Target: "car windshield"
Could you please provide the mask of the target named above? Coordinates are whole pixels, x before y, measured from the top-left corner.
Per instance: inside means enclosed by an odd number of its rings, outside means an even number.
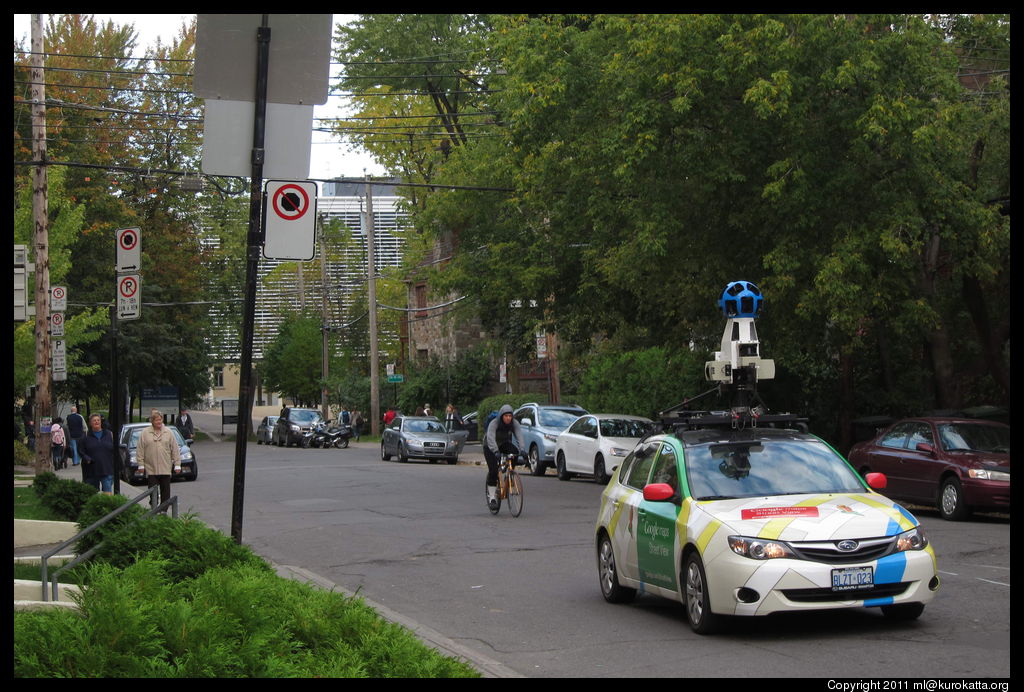
[[[290,412],[289,419],[293,422],[302,424],[315,422],[321,418],[320,413],[316,411],[308,410],[295,409]]]
[[[977,423],[949,423],[938,425],[939,436],[943,447],[946,451],[972,451],[1010,453],[1010,427]]]
[[[148,426],[131,429],[128,444],[127,442],[128,447],[133,449],[137,447],[138,441],[142,433]],[[164,427],[172,432],[179,446],[185,446],[185,442],[177,428],[165,425]]]
[[[722,499],[791,494],[864,492],[865,488],[856,474],[835,452],[822,442],[813,440],[760,440],[704,445],[686,449],[686,472],[691,494],[696,500]]]
[[[546,427],[560,429],[565,429],[581,415],[582,411],[576,410],[540,409],[538,412],[538,419],[537,424]]]
[[[609,419],[600,421],[600,434],[605,437],[628,438],[640,438],[645,436],[650,430],[650,423],[638,420],[622,419]]]
[[[428,420],[406,420],[403,427],[406,432],[418,432],[443,433],[447,431],[438,421]]]

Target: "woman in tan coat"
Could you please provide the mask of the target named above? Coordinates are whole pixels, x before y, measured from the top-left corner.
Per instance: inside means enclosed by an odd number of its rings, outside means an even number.
[[[158,410],[152,409],[150,418],[151,426],[143,431],[138,441],[136,454],[139,465],[145,467],[149,487],[160,484],[160,503],[166,502],[170,497],[170,483],[171,473],[181,473],[181,463],[179,446],[171,430],[164,425],[163,416]]]

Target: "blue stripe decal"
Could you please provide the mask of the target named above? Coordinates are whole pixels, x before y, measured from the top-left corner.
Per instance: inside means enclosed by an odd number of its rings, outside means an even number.
[[[894,519],[890,519],[885,530],[885,536],[894,536],[899,534],[903,532],[903,530],[898,522]]]
[[[897,583],[903,581],[903,576],[905,572],[907,561],[905,553],[902,552],[886,556],[878,560],[874,575],[874,580],[876,584],[884,584]]]
[[[912,523],[915,527],[919,525],[918,520],[907,510],[899,504],[894,504],[894,508],[898,510],[905,517]]]
[[[891,605],[895,599],[892,597],[885,597],[887,598],[882,598],[866,600],[864,602],[864,607],[869,607]]]

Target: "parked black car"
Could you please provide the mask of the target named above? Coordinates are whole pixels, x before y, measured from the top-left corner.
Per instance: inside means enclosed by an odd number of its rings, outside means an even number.
[[[122,479],[132,485],[139,485],[146,482],[146,476],[145,469],[139,467],[136,457],[137,444],[143,430],[149,427],[151,423],[131,423],[123,426],[121,431],[120,448],[122,463]],[[182,470],[181,474],[171,474],[171,480],[196,481],[198,474],[198,466],[196,458],[191,449],[192,440],[185,440],[179,431],[172,426],[165,426],[174,436],[180,448],[181,464]]]
[[[301,445],[305,436],[311,432],[318,422],[322,420],[320,412],[314,409],[284,407],[275,425],[271,441],[273,445],[284,446]]]

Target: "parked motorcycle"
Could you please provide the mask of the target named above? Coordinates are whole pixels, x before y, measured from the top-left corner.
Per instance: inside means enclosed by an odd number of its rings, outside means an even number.
[[[320,448],[347,448],[349,439],[353,436],[351,428],[346,425],[340,424],[330,427],[322,421],[315,425],[304,437],[301,445],[305,448],[313,447]]]

